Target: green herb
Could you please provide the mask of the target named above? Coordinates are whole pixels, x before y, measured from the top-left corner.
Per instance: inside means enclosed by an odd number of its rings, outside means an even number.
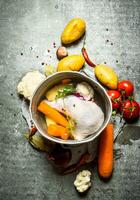
[[[72,133],[75,129],[76,125],[76,121],[70,117],[68,116],[67,115],[68,124],[67,129],[70,134],[72,140],[73,138],[74,140]]]
[[[69,84],[67,85],[63,87],[65,88],[58,90],[56,97],[56,99],[61,98],[62,98],[75,92],[75,88],[73,84]]]
[[[67,119],[69,124],[67,128],[68,128],[68,130],[72,132],[73,131],[75,130],[76,122],[75,120],[69,117]]]

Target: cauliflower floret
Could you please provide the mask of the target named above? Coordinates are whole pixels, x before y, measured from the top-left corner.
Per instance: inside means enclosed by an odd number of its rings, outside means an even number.
[[[32,97],[34,92],[39,85],[44,79],[45,81],[45,75],[42,74],[38,71],[33,71],[29,72],[24,76],[19,84],[18,83],[17,89],[18,93],[22,95],[27,99],[31,100]]]
[[[89,190],[88,189],[91,185],[90,176],[91,178],[91,172],[87,170],[85,170],[81,171],[76,177],[76,180],[74,181],[74,185],[78,191],[79,192],[81,193],[87,191],[85,190]]]
[[[94,97],[94,91],[92,87],[87,83],[85,82],[81,82],[83,83],[78,83],[76,87],[76,92],[80,94],[80,95],[84,97],[84,99],[90,100],[90,99]]]

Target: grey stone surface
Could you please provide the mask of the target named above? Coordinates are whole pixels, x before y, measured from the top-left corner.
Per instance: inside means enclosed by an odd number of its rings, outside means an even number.
[[[87,23],[87,48],[91,57],[97,63],[106,63],[114,68],[119,75],[120,79],[131,79],[135,84],[135,97],[140,102],[140,58],[140,1],[138,0],[79,0],[73,0],[69,1],[59,0],[0,0],[0,200],[30,200],[34,199],[39,200],[47,199],[48,200],[65,199],[69,200],[78,199],[99,199],[104,200],[115,199],[122,200],[140,199],[140,140],[133,141],[131,145],[119,145],[123,152],[123,156],[115,162],[114,173],[112,179],[108,182],[104,182],[99,179],[97,172],[96,165],[89,166],[93,175],[92,178],[92,187],[85,197],[80,197],[76,192],[73,183],[77,172],[66,176],[56,174],[47,160],[45,154],[38,152],[27,143],[23,135],[27,131],[27,126],[21,115],[21,102],[16,93],[16,87],[22,76],[31,69],[36,69],[43,70],[42,62],[54,65],[56,66],[55,48],[53,46],[54,41],[57,48],[60,44],[60,35],[65,24],[72,18],[76,16],[83,17]],[[69,47],[69,53],[79,53],[82,46],[82,40],[77,45]],[[50,53],[48,53],[47,49],[50,49]]]

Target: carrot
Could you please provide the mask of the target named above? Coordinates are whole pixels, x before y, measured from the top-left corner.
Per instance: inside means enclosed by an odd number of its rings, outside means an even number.
[[[64,79],[60,82],[62,82],[62,84],[66,84],[71,82],[71,79]]]
[[[63,131],[61,134],[61,139],[66,140],[70,137],[70,135],[66,129],[64,133]]]
[[[108,124],[104,130],[101,135],[99,147],[98,164],[98,172],[100,176],[100,177],[104,178],[108,178],[112,175],[113,167],[113,135],[114,131],[113,128],[113,124]]]
[[[51,124],[49,125],[47,130],[49,135],[57,137],[61,137],[60,130],[59,131],[57,126],[59,125],[55,126],[57,125],[53,126],[53,124]],[[64,126],[63,128],[65,129]],[[61,131],[62,131],[62,130],[61,129]]]
[[[62,126],[53,124],[50,124],[48,127],[48,134],[49,134],[56,137],[61,137],[61,139],[67,140],[69,138],[69,134],[67,130],[67,129]]]
[[[55,109],[50,106],[44,101],[43,101],[39,104],[38,109],[38,110],[47,116],[52,119],[57,123],[65,127],[68,126],[68,122],[62,114],[61,114]]]

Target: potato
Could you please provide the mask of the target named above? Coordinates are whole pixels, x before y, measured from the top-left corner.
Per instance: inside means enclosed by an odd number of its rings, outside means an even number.
[[[85,62],[84,57],[81,55],[71,55],[69,56],[68,56],[64,58],[59,62],[57,67],[57,71],[79,71],[83,66]]]
[[[100,82],[106,86],[111,89],[117,89],[118,77],[114,70],[108,66],[104,65],[100,64],[102,65],[97,65],[95,68],[94,73],[95,71],[95,75]]]
[[[56,122],[50,118],[46,116],[45,117],[46,122],[47,126],[47,127],[51,124],[56,124]]]
[[[50,101],[54,101],[58,92],[58,90],[63,89],[65,86],[65,84],[60,84],[58,85],[57,85],[52,88],[48,91],[47,91],[46,95],[45,95],[48,100]]]
[[[74,42],[80,38],[81,38],[81,37],[85,32],[86,25],[84,20],[80,18],[75,18],[73,19],[68,23],[64,29],[63,33],[62,31],[61,40],[62,44],[70,44]]]

